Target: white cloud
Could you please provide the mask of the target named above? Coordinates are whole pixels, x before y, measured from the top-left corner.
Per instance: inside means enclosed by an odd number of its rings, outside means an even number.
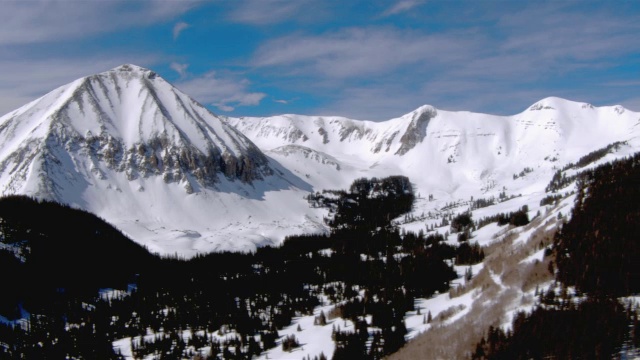
[[[491,81],[484,82],[443,79],[415,86],[399,83],[388,83],[358,87],[349,87],[340,92],[330,104],[313,110],[314,115],[336,115],[349,117],[354,119],[380,121],[398,117],[414,110],[423,105],[431,105],[441,110],[456,111],[483,111],[480,109],[494,109],[488,112],[492,114],[511,115],[521,112],[537,101],[550,95],[537,89],[507,92],[497,89]]]
[[[190,26],[188,23],[184,22],[179,22],[175,24],[173,28],[173,39],[176,40],[180,36],[181,32],[190,27]]]
[[[472,32],[461,36],[439,35],[426,35],[419,33],[388,28],[351,28],[319,36],[292,35],[266,42],[259,48],[254,57],[253,64],[258,67],[280,67],[294,74],[312,74],[333,78],[351,78],[376,74],[384,74],[409,65],[415,66],[428,67],[434,64],[445,64],[454,60],[469,59],[478,49],[479,44]]]
[[[382,16],[389,16],[398,14],[404,12],[408,11],[424,3],[424,1],[416,0],[401,0],[383,12]]]
[[[423,104],[425,100],[418,94],[411,91],[397,84],[391,84],[383,86],[349,87],[343,90],[330,104],[313,110],[313,114],[324,116],[343,116],[355,119],[364,120],[385,120],[400,116],[413,110]]]
[[[555,73],[572,71],[581,67],[595,67],[617,61],[616,57],[640,51],[636,38],[640,30],[640,23],[629,21],[617,21],[607,17],[591,19],[583,15],[558,15],[548,14],[545,26],[539,26],[536,20],[512,15],[505,17],[493,31],[501,35],[490,37],[484,29],[451,30],[433,34],[385,27],[361,28],[350,28],[318,35],[295,34],[267,41],[255,52],[252,63],[257,67],[276,67],[285,74],[318,76],[342,79],[384,75],[394,71],[405,69],[442,76],[445,72],[457,78],[475,76],[518,80],[524,78],[530,79]],[[548,17],[559,18],[555,22]]]
[[[272,101],[282,104],[288,104],[289,102],[289,101],[281,99],[275,99]]]
[[[100,33],[140,26],[144,26],[174,18],[184,13],[198,4],[198,1],[183,0],[179,1],[154,0],[138,1],[117,0],[101,1],[34,0],[29,1],[3,0],[0,15],[0,45],[23,44],[38,43],[83,38]]]
[[[187,69],[189,65],[190,64],[182,64],[174,62],[173,61],[170,65],[170,68],[175,71],[179,74],[181,78],[184,78],[187,74]]]
[[[231,112],[236,109],[235,108],[231,106],[222,104],[218,104],[216,107],[221,110],[227,112]]]
[[[254,106],[259,104],[266,94],[259,92],[252,92],[248,89],[251,82],[241,77],[233,74],[218,74],[214,70],[203,75],[186,80],[181,81],[176,84],[180,89],[201,103],[214,106],[223,111],[229,112],[240,106]]]
[[[264,25],[275,24],[291,20],[297,22],[312,19],[316,19],[324,14],[322,1],[306,0],[287,1],[281,0],[241,0],[232,2],[234,5],[228,16],[229,20],[239,23],[251,25]]]

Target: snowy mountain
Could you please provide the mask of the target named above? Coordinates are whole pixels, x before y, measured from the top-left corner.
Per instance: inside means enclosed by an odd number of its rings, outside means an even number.
[[[498,116],[466,112],[449,112],[425,106],[403,116],[383,122],[359,121],[336,117],[287,115],[264,118],[230,118],[226,121],[247,136],[264,151],[297,174],[306,175],[309,182],[317,188],[327,185],[345,187],[356,177],[400,174],[408,176],[423,195],[432,194],[438,199],[448,202],[472,197],[495,195],[504,190],[511,193],[530,193],[543,190],[556,169],[590,152],[617,141],[629,141],[629,146],[636,147],[639,131],[640,115],[618,106],[596,108],[590,105],[556,98],[545,98],[519,114],[511,116]],[[292,145],[299,149],[308,148],[336,164],[330,172],[324,171],[320,174],[312,174],[305,151],[296,152]],[[513,178],[524,171],[523,177]]]
[[[34,192],[37,196],[60,200],[65,200],[54,180],[43,178],[33,179],[25,165],[31,165],[34,160],[39,163],[45,176],[56,176],[51,172],[51,161],[55,162],[59,145],[65,146],[65,151],[77,151],[95,161],[90,170],[99,177],[103,176],[98,162],[104,162],[109,169],[126,173],[129,180],[159,174],[167,182],[181,182],[188,188],[193,180],[203,185],[215,183],[219,173],[248,182],[270,174],[266,159],[254,145],[234,129],[221,122],[201,106],[171,86],[151,71],[130,65],[124,65],[108,72],[84,78],[62,87],[2,118],[2,134],[5,140],[1,148],[4,160],[1,168],[5,175],[9,163],[27,155],[27,161],[20,161],[22,167],[9,174],[9,189],[24,192]],[[39,181],[35,183],[19,181],[26,178]],[[29,158],[39,153],[40,159]]]
[[[640,115],[618,106],[600,108],[556,98],[545,98],[519,114],[507,116],[445,111],[425,105],[403,116],[383,122],[361,121],[338,117],[286,115],[263,118],[219,118],[152,71],[128,64],[106,72],[78,79],[0,118],[0,191],[4,194],[24,194],[69,204],[97,214],[152,251],[189,257],[199,253],[221,250],[250,251],[259,246],[280,243],[286,235],[327,231],[322,219],[327,211],[310,207],[304,197],[311,192],[347,187],[356,177],[409,176],[419,197],[414,214],[437,211],[451,204],[475,198],[508,195],[540,196],[556,170],[589,152],[620,140],[628,142],[609,159],[634,152],[638,147]],[[432,201],[422,201],[429,194]]]
[[[190,255],[219,249],[248,250],[255,248],[255,243],[270,243],[269,230],[251,226],[251,217],[256,216],[272,225],[290,214],[275,214],[264,199],[272,196],[266,192],[284,190],[282,194],[299,198],[306,185],[294,177],[283,178],[285,171],[274,164],[247,138],[153,72],[133,65],[123,65],[110,71],[76,80],[0,118],[0,188],[3,194],[23,194],[73,205],[90,211],[106,219],[154,252]],[[280,202],[283,196],[275,196]]]

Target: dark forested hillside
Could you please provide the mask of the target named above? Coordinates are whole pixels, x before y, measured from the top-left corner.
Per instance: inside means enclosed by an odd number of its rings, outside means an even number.
[[[622,350],[623,343],[629,334],[629,314],[620,303],[610,300],[602,300],[587,299],[577,305],[562,309],[552,308],[537,308],[531,314],[517,313],[513,321],[513,330],[506,333],[500,328],[490,328],[486,338],[477,346],[473,355],[473,359],[503,359],[507,360],[546,359],[608,359],[615,358],[615,354]]]
[[[640,181],[640,154],[627,159],[602,165],[592,170],[585,171],[576,176],[578,187],[575,206],[570,218],[555,235],[554,250],[558,288],[551,288],[539,294],[540,306],[530,314],[520,313],[514,318],[512,330],[506,333],[499,328],[492,328],[476,349],[472,359],[610,359],[624,356],[625,352],[640,346],[640,331],[637,310],[630,302],[626,307],[619,298],[640,294]],[[575,287],[575,292],[568,291],[568,287]],[[552,182],[563,176],[557,175]]]
[[[586,172],[580,177],[578,194],[575,208],[570,219],[558,234],[555,247],[558,270],[558,279],[568,285],[574,285],[583,291],[595,294],[616,295],[640,294],[640,154],[626,160],[603,165],[591,171]]]
[[[369,179],[362,178],[355,180],[348,191],[328,191],[322,194],[311,195],[309,199],[310,203],[320,204],[331,207],[335,211],[333,218],[326,221],[334,230],[349,229],[364,230],[373,229],[390,224],[391,220],[411,210],[415,196],[409,179],[403,176],[393,176],[380,179],[375,178]],[[327,192],[332,196],[326,196]]]
[[[289,352],[300,345],[294,335],[280,339],[278,331],[289,325],[295,316],[310,315],[323,298],[336,305],[332,312],[317,319],[317,326],[329,326],[329,319],[340,318],[353,323],[357,331],[335,329],[332,336],[337,347],[333,359],[378,358],[395,351],[404,344],[407,331],[403,319],[405,313],[413,309],[415,298],[446,290],[457,275],[449,264],[456,255],[456,248],[446,245],[442,235],[402,234],[390,224],[392,219],[412,209],[413,195],[409,180],[403,176],[381,179],[358,179],[348,191],[331,191],[332,198],[315,200],[332,208],[334,217],[326,220],[332,227],[331,236],[309,236],[289,237],[280,248],[263,248],[252,254],[218,253],[199,256],[188,261],[172,258],[157,258],[90,214],[55,204],[14,197],[0,200],[0,213],[3,249],[0,253],[3,274],[11,274],[7,294],[0,305],[0,314],[11,319],[27,315],[27,322],[0,325],[0,358],[119,358],[120,354],[112,346],[117,339],[128,339],[133,357],[140,358],[151,355],[169,358],[192,357],[197,354],[212,358],[250,358],[279,344]],[[98,289],[121,289],[104,296],[98,296]],[[191,335],[187,341],[182,335],[186,329]],[[151,333],[154,340],[145,340]]]
[[[10,286],[4,290],[16,300],[21,299],[29,306],[34,307],[37,303],[48,301],[46,294],[54,289],[65,289],[65,291],[94,293],[101,287],[121,287],[132,281],[134,275],[140,273],[144,268],[154,267],[157,259],[144,248],[131,241],[114,228],[92,214],[55,203],[38,201],[26,197],[14,196],[0,199],[0,232],[4,250],[0,251],[2,274],[10,274]],[[9,306],[7,300],[3,300],[4,306]]]

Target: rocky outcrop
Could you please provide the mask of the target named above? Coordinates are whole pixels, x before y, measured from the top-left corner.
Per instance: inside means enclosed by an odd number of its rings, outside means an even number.
[[[426,137],[426,131],[429,121],[437,115],[437,110],[432,107],[424,107],[417,110],[405,132],[400,139],[400,148],[396,151],[395,155],[403,155],[412,149]]]
[[[213,186],[217,181],[221,174],[231,180],[240,180],[244,182],[251,182],[272,174],[267,158],[255,147],[249,147],[239,156],[212,146],[208,152],[204,153],[194,146],[187,144],[177,144],[172,142],[165,136],[154,137],[145,142],[137,142],[132,146],[128,147],[120,140],[107,133],[96,135],[89,133],[84,136],[67,136],[66,130],[62,129],[54,135],[56,139],[55,143],[59,143],[69,150],[77,149],[92,162],[92,170],[99,176],[100,163],[104,163],[106,167],[117,172],[124,172],[129,180],[134,180],[140,177],[146,178],[154,176],[161,176],[166,183],[177,182],[185,182],[187,188],[193,189],[189,182],[195,180],[202,186]]]

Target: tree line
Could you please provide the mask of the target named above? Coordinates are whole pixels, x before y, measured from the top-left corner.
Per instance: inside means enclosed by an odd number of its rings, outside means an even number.
[[[93,215],[57,204],[21,197],[0,198],[0,229],[4,246],[0,253],[0,270],[10,275],[0,305],[0,314],[15,320],[28,313],[26,321],[0,325],[0,358],[123,358],[112,342],[127,338],[135,357],[187,357],[248,359],[278,345],[289,351],[299,345],[295,335],[283,338],[278,333],[298,316],[311,315],[324,296],[337,305],[328,318],[350,319],[356,326],[355,332],[335,329],[336,358],[352,358],[353,354],[366,358],[378,358],[395,351],[404,344],[406,332],[402,316],[413,309],[414,299],[447,290],[457,275],[449,263],[463,250],[447,244],[441,234],[402,234],[390,222],[412,208],[414,198],[410,181],[403,176],[381,179],[359,179],[348,189],[325,194],[328,199],[317,198],[317,203],[333,208],[330,236],[304,235],[287,238],[278,248],[261,248],[251,254],[217,253],[197,256],[189,260],[154,256]],[[120,289],[101,295],[99,291],[106,288]],[[187,329],[192,335],[188,339],[181,336]]]

